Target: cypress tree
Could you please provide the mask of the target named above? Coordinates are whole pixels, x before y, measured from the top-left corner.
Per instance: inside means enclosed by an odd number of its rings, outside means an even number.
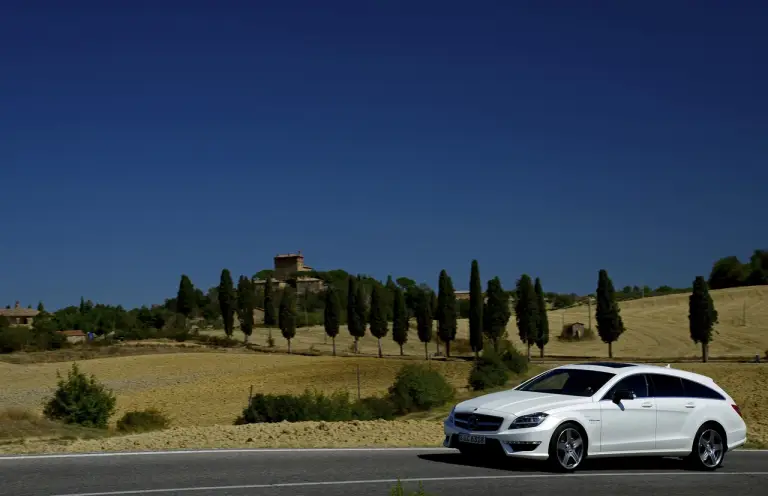
[[[268,276],[265,281],[264,294],[264,318],[263,320],[264,324],[268,329],[268,341],[271,345],[273,341],[272,336],[272,328],[278,324],[277,320],[276,309],[273,292],[272,281],[271,276]]]
[[[417,296],[416,307],[417,333],[420,341],[424,343],[425,353],[425,359],[429,359],[427,344],[431,341],[433,332],[432,327],[432,316],[431,299],[429,293],[422,289]]]
[[[45,309],[42,301],[39,301],[37,308],[38,311],[41,312],[45,312]]]
[[[396,288],[394,296],[393,315],[393,340],[400,346],[400,355],[403,356],[403,347],[408,339],[409,324],[408,320],[408,311],[406,307],[404,294],[400,288]]]
[[[535,289],[531,279],[527,274],[523,274],[517,282],[515,307],[516,319],[520,340],[527,345],[527,357],[530,362],[531,359],[531,348],[535,341],[537,336],[537,322],[539,318],[539,314]]]
[[[324,322],[324,327],[326,335],[332,338],[332,342],[333,356],[336,356],[336,349],[335,338],[339,333],[341,314],[341,310],[339,298],[336,290],[333,286],[329,284],[326,290],[325,295]]]
[[[354,350],[357,354],[359,350],[359,339],[364,333],[364,324],[358,312],[358,308],[359,306],[357,302],[359,295],[357,280],[354,276],[349,276],[348,280],[347,309],[347,324],[349,333],[354,339]]]
[[[436,313],[437,325],[437,332],[439,340],[445,343],[446,357],[450,357],[450,344],[455,339],[457,327],[457,312],[455,291],[450,277],[445,270],[442,270],[439,277],[439,282]]]
[[[702,350],[702,361],[706,363],[708,360],[708,348],[709,344],[712,340],[712,335],[714,326],[718,321],[718,313],[714,306],[713,300],[710,295],[707,283],[702,276],[697,276],[694,281],[692,293],[689,297],[689,327],[691,339],[697,344],[701,344]]]
[[[228,338],[232,338],[234,323],[234,316],[236,305],[236,298],[234,286],[229,269],[223,269],[220,278],[220,283],[218,287],[218,297],[225,333]]]
[[[478,261],[473,259],[471,267],[470,286],[470,293],[469,298],[470,302],[469,319],[469,330],[471,347],[475,355],[476,361],[479,357],[479,353],[483,348],[483,331],[482,327],[483,323],[483,303],[482,285],[480,277]]]
[[[197,298],[193,284],[187,275],[182,275],[181,278],[177,294],[176,303],[176,312],[184,316],[185,322],[195,308]]]
[[[498,277],[495,277],[487,282],[486,301],[483,312],[484,320],[483,328],[486,335],[492,343],[495,351],[499,352],[499,343],[506,332],[506,327],[511,316],[511,312],[509,306],[509,298],[507,294],[504,290]]]
[[[537,323],[535,343],[540,350],[540,357],[544,358],[544,349],[549,340],[549,326],[546,303],[545,296],[540,279],[537,277],[535,280],[535,291],[537,299],[537,306],[539,313],[539,317]]]
[[[254,323],[255,291],[251,281],[248,277],[241,275],[238,282],[237,293],[237,311],[240,323],[240,328],[244,335],[244,342],[247,343],[250,336],[252,335]]]
[[[297,316],[295,290],[288,285],[284,290],[281,300],[278,314],[279,326],[283,336],[288,341],[288,353],[291,354],[291,340],[295,337],[296,331],[296,322]]]
[[[387,321],[393,321],[394,315],[394,309],[395,293],[397,286],[390,275],[387,279],[385,286],[386,290],[385,292],[386,298],[386,309],[387,313],[386,315]]]
[[[615,292],[613,284],[606,271],[602,268],[599,272],[598,284],[596,294],[596,321],[598,333],[602,341],[608,344],[609,358],[613,358],[612,349],[613,342],[617,341],[625,329],[620,313],[619,307],[615,299]]]
[[[361,338],[365,336],[365,333],[369,315],[368,300],[365,285],[361,283],[359,278],[357,286],[356,311],[360,325],[359,336]]]
[[[383,356],[382,351],[381,340],[388,332],[388,323],[386,319],[386,310],[385,306],[386,302],[383,294],[385,289],[380,287],[378,284],[374,284],[371,295],[370,322],[370,330],[372,335],[378,339],[378,355],[380,358]]]

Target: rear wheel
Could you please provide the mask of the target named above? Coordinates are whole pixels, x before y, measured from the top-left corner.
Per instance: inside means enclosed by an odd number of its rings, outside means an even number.
[[[586,437],[580,427],[573,423],[565,423],[557,428],[554,432],[550,441],[549,450],[549,462],[551,467],[555,470],[561,472],[571,472],[581,465],[587,454],[587,445]]]
[[[721,466],[725,456],[726,451],[725,436],[720,427],[713,424],[706,424],[698,430],[693,442],[692,451],[688,458],[688,462],[693,468],[698,470],[713,471]]]

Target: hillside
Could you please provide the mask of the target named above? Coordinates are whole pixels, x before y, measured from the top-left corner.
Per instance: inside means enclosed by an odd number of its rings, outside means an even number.
[[[656,357],[677,358],[700,356],[700,350],[690,339],[688,331],[688,294],[677,294],[626,301],[619,304],[627,330],[618,342],[614,344],[614,356],[645,358]],[[710,357],[753,356],[758,353],[762,355],[768,350],[768,285],[712,291],[711,293],[720,316],[716,334],[710,348]],[[575,343],[561,342],[556,339],[564,323],[576,322],[589,323],[588,306],[578,306],[567,309],[548,312],[552,339],[546,349],[547,355],[587,357],[592,356],[607,356],[607,346],[598,339]],[[323,352],[331,352],[330,340],[326,340],[322,326],[298,329],[294,344],[294,350],[314,349]],[[413,328],[405,349],[406,355],[424,355],[424,348]],[[336,342],[339,352],[348,352],[353,340],[343,326]],[[361,353],[372,354],[376,352],[376,340],[367,334],[361,341]],[[395,355],[400,352],[397,346],[388,335],[383,341],[385,355]],[[508,333],[515,345],[522,349],[513,316],[508,327]],[[255,329],[252,342],[262,344],[266,342],[267,329]],[[468,339],[468,322],[460,319],[458,338]],[[279,349],[286,346],[277,328],[272,332]],[[430,352],[435,352],[435,343],[429,345]],[[741,324],[746,309],[746,325]],[[217,330],[214,334],[224,334]]]

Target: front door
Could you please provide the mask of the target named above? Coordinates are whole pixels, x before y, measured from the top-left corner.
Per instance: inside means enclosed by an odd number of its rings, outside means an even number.
[[[655,448],[656,432],[656,405],[649,393],[648,383],[644,374],[636,374],[623,379],[610,389],[600,401],[601,419],[601,453],[617,453],[633,451],[650,451]],[[621,389],[630,390],[637,396],[634,400],[624,400],[617,404],[612,401],[614,391]]]

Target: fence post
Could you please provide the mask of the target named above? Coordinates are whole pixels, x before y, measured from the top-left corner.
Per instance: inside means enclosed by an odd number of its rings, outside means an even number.
[[[253,390],[253,385],[250,385],[249,395],[248,404],[248,408],[252,415],[253,416],[252,404]]]
[[[361,393],[360,374],[360,368],[358,363],[356,367],[357,383],[357,395],[359,401],[361,398]]]

